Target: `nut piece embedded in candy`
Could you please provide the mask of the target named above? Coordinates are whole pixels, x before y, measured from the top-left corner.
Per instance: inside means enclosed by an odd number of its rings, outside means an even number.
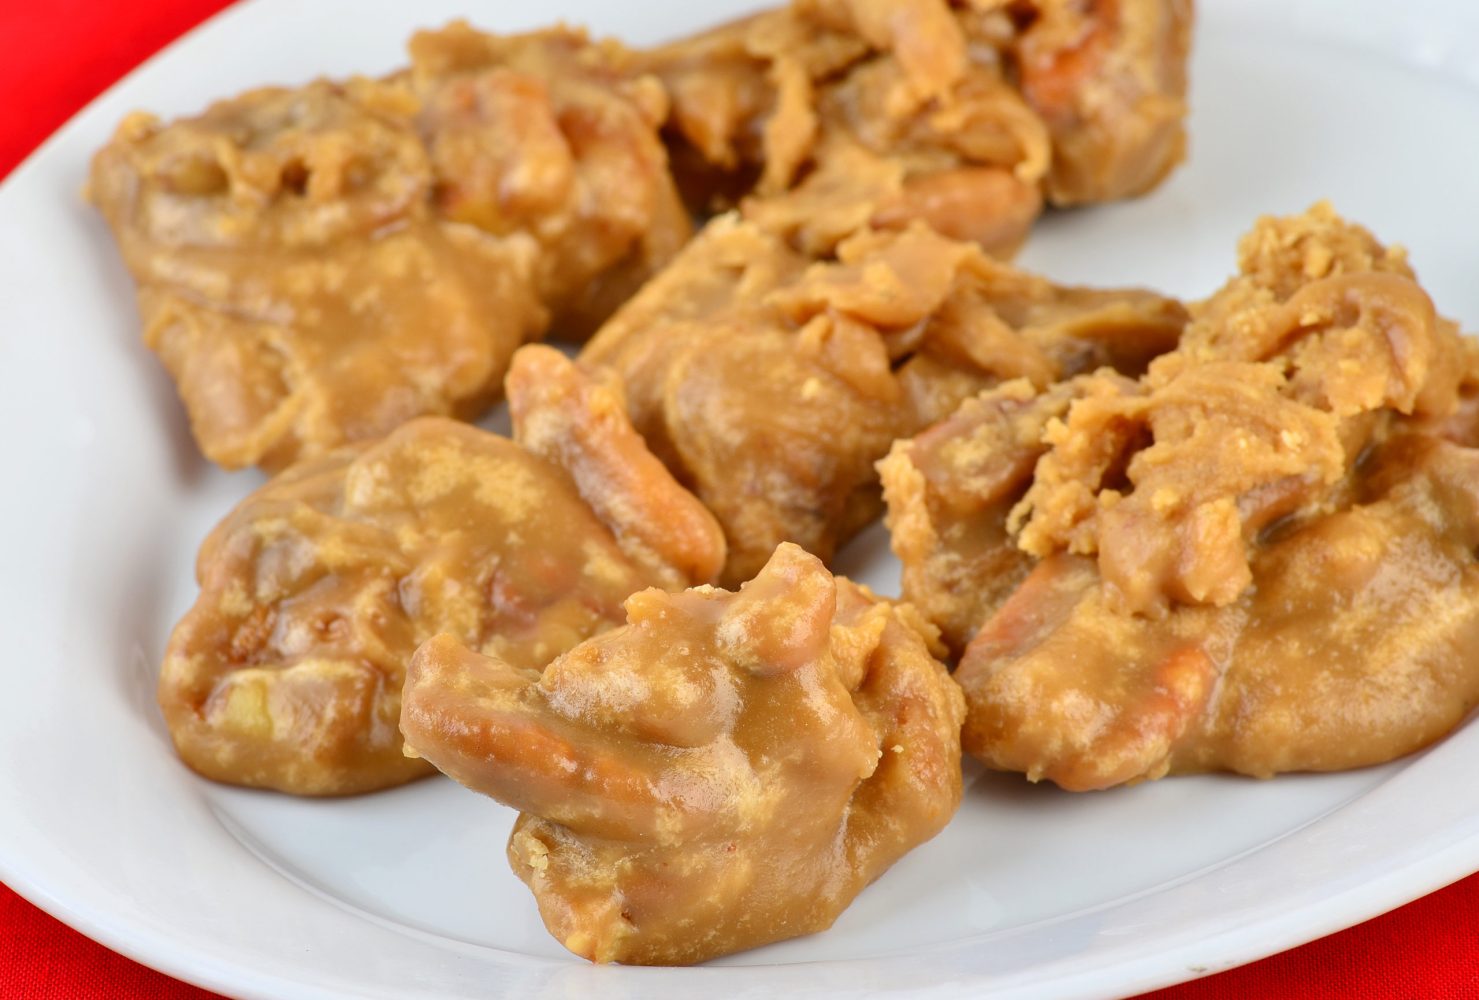
[[[527,233],[540,244],[537,286],[556,335],[579,338],[589,333],[689,240],[693,226],[674,184],[658,131],[669,108],[661,83],[633,68],[635,54],[614,40],[592,40],[582,31],[562,26],[520,35],[490,35],[457,20],[438,30],[417,32],[408,44],[413,65],[403,79],[422,102],[416,121],[425,139],[435,177],[434,203],[440,214],[496,234]]]
[[[1043,186],[1047,199],[1054,205],[1086,204],[1142,194],[1158,185],[1186,156],[1187,65],[1194,14],[1193,0],[1024,0],[1019,7],[1028,14],[1026,29],[1015,42],[1012,55],[1022,93],[1031,109],[1044,119],[1052,138],[1052,166]]]
[[[439,636],[418,649],[408,673],[400,721],[408,747],[463,784],[522,810],[507,848],[514,871],[532,888],[548,930],[573,952],[599,963],[686,964],[825,929],[862,889],[911,849],[938,833],[957,809],[961,793],[959,729],[964,708],[959,691],[931,650],[934,632],[907,605],[892,605],[826,569],[796,545],[784,544],[756,578],[734,593],[706,586],[676,594],[647,589],[627,600],[627,624],[574,647],[534,678],[501,657],[475,654],[450,636]]]
[[[590,382],[564,357],[548,347],[527,347],[516,356],[508,382],[516,426],[514,441],[442,418],[420,418],[376,442],[351,446],[294,466],[245,499],[206,539],[196,565],[202,593],[171,635],[159,683],[158,697],[177,749],[189,766],[215,780],[308,795],[350,794],[391,786],[431,772],[428,764],[404,757],[397,725],[405,666],[419,643],[446,632],[523,670],[537,671],[561,652],[621,621],[623,600],[652,585],[680,587],[712,579],[724,561],[723,537],[710,515],[647,453],[609,389]]]

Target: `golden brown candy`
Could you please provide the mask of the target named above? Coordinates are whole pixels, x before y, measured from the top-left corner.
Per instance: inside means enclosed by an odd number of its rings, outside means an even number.
[[[1080,400],[1044,437],[1050,446],[1013,518],[1021,526],[1019,546],[1038,557],[1060,550],[1096,555],[1111,604],[1129,612],[1156,613],[1169,602],[1228,604],[1250,585],[1249,549],[1265,526],[1325,505],[1371,441],[1401,417],[1446,414],[1456,405],[1458,341],[1452,325],[1438,319],[1427,295],[1403,267],[1360,271],[1366,262],[1388,259],[1368,232],[1336,221],[1326,205],[1300,218],[1262,221],[1242,247],[1241,275],[1197,308],[1179,350],[1154,361],[1140,384]],[[1293,282],[1270,274],[1261,256],[1266,247],[1297,248],[1304,243],[1307,256]]]
[[[499,656],[481,656],[444,635],[418,649],[407,679],[401,722],[408,746],[462,783],[522,810],[507,848],[514,871],[532,888],[547,927],[570,951],[597,962],[686,964],[827,928],[860,891],[907,851],[938,833],[955,811],[961,795],[958,734],[963,707],[958,689],[931,653],[931,632],[907,606],[895,606],[826,571],[819,560],[788,543],[737,594],[705,587],[676,594],[647,589],[627,600],[627,625],[574,647],[534,678]]]
[[[566,29],[500,38],[456,24],[412,39],[413,67],[382,81],[359,80],[252,91],[169,125],[143,114],[129,117],[95,159],[89,193],[109,223],[137,283],[146,341],[176,380],[202,452],[227,468],[256,464],[273,471],[349,442],[376,438],[417,415],[477,416],[495,397],[513,351],[551,326],[570,336],[587,334],[687,240],[692,228],[674,187],[657,131],[667,109],[660,83],[631,71],[625,50]]]
[[[203,544],[196,567],[202,593],[170,638],[159,685],[160,702],[179,753],[192,768],[215,780],[311,795],[347,794],[391,786],[429,772],[423,763],[403,757],[397,725],[404,669],[417,644],[442,632],[531,672],[587,637],[620,623],[622,603],[631,593],[654,584],[682,586],[710,579],[724,560],[722,534],[709,516],[644,449],[608,390],[590,384],[563,355],[533,346],[518,355],[509,379],[516,425],[514,441],[439,417],[414,420],[375,443],[353,445],[293,466],[238,505]],[[656,538],[651,527],[660,518],[667,530]]]
[[[968,694],[965,747],[989,764],[1082,790],[1181,771],[1229,769],[1256,775],[1360,766],[1408,753],[1445,733],[1479,700],[1479,662],[1465,651],[1479,630],[1479,577],[1473,566],[1475,442],[1468,409],[1475,357],[1417,284],[1403,257],[1321,204],[1302,216],[1261,220],[1240,246],[1240,275],[1198,305],[1178,349],[1153,361],[1139,381],[1101,372],[1041,390],[1021,382],[991,390],[912,442],[899,443],[883,468],[896,547],[905,565],[905,594],[965,652],[956,676]]]
[[[351,441],[378,436],[423,413],[471,416],[492,399],[513,350],[543,325],[543,310],[531,292],[538,249],[527,236],[497,237],[434,217],[428,205],[433,176],[422,144],[406,118],[404,100],[394,89],[362,80],[342,86],[320,81],[297,90],[265,89],[214,105],[201,116],[165,125],[146,115],[130,116],[94,162],[90,194],[109,222],[137,282],[145,338],[177,381],[197,440],[208,458],[228,467],[257,464],[272,470]]]
[[[1356,499],[1340,509],[1279,531],[1256,549],[1249,569],[1255,586],[1224,607],[1177,605],[1161,618],[1126,615],[1109,607],[1093,562],[1062,554],[1043,561],[975,638],[956,673],[970,704],[964,744],[988,764],[1081,791],[1174,773],[1228,770],[1265,778],[1285,771],[1332,771],[1381,763],[1420,749],[1447,734],[1479,704],[1479,572],[1473,555],[1479,539],[1479,451],[1434,438],[1399,435],[1375,452],[1351,486]]]

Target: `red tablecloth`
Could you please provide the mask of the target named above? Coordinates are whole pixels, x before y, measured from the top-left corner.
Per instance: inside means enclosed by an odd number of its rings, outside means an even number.
[[[1406,1000],[1479,997],[1479,879],[1477,875],[1400,910],[1312,944],[1236,970],[1153,994],[1155,1000],[1220,1000],[1224,998],[1388,998]],[[53,0],[35,3],[0,1],[0,177],[95,95],[169,41],[225,5],[229,0],[154,0],[146,4]],[[86,939],[0,886],[0,997],[51,1000],[146,997],[152,1000],[199,1000],[213,996],[133,963]]]

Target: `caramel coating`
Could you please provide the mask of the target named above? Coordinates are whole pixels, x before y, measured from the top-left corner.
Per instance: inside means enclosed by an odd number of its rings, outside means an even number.
[[[439,214],[497,234],[528,233],[540,244],[538,284],[540,300],[551,310],[553,331],[565,337],[585,337],[679,249],[693,233],[690,219],[674,185],[658,130],[669,110],[662,84],[633,67],[634,55],[614,40],[591,41],[584,32],[564,27],[522,35],[503,36],[480,32],[459,20],[440,30],[418,32],[409,43],[412,64],[406,78],[421,101],[418,124],[425,138],[436,179],[435,202]]]
[[[349,442],[378,437],[417,415],[476,416],[492,402],[516,347],[554,327],[566,335],[586,335],[688,239],[692,228],[673,184],[657,130],[667,111],[661,84],[628,68],[625,50],[566,29],[502,38],[456,24],[412,39],[413,67],[384,81],[316,82],[297,89],[267,88],[214,104],[201,115],[167,124],[143,113],[130,116],[94,160],[89,194],[109,223],[138,286],[145,336],[179,386],[196,439],[205,455],[226,468],[256,464],[273,471]]]
[[[1110,602],[1122,611],[1156,613],[1170,603],[1229,603],[1248,585],[1249,546],[1263,528],[1304,509],[1318,507],[1394,412],[1424,421],[1451,409],[1461,365],[1454,326],[1436,315],[1399,249],[1388,249],[1320,203],[1302,216],[1263,219],[1239,245],[1239,274],[1210,299],[1197,304],[1178,349],[1155,360],[1138,382],[1101,371],[1044,390],[1023,383],[990,390],[911,442],[899,442],[882,468],[894,548],[904,563],[904,594],[940,627],[949,645],[959,651],[1038,558],[1063,550],[1098,557]]]
[[[974,245],[947,239],[917,223],[902,232],[865,230],[838,245],[836,260],[814,262],[755,222],[727,216],[715,220],[589,342],[580,357],[581,365],[620,377],[633,422],[657,454],[716,514],[728,537],[729,559],[723,579],[730,584],[753,577],[781,541],[794,541],[824,559],[880,511],[875,463],[895,439],[918,431],[985,386],[1020,376],[1042,386],[1066,374],[1110,364],[1139,373],[1150,358],[1174,345],[1186,318],[1179,303],[1146,293],[1063,288],[989,259]]]
[[[627,600],[627,625],[576,646],[532,679],[502,658],[472,653],[450,636],[438,636],[416,651],[407,679],[400,724],[410,747],[463,784],[522,810],[507,847],[513,869],[532,889],[547,927],[570,951],[596,962],[687,964],[827,928],[856,895],[904,854],[940,831],[958,807],[961,791],[959,728],[964,708],[959,691],[931,652],[932,631],[906,606],[895,606],[826,571],[818,559],[787,543],[738,594],[704,587],[676,594],[647,589]]]
[[[196,439],[206,456],[227,468],[256,464],[273,471],[351,441],[375,437],[420,414],[474,415],[492,399],[514,349],[544,325],[543,310],[531,293],[538,249],[527,236],[497,237],[434,217],[427,202],[434,178],[422,144],[405,116],[404,98],[392,88],[362,80],[342,86],[320,81],[297,90],[263,89],[214,105],[201,116],[165,125],[148,115],[131,115],[93,162],[90,195],[110,224],[138,285],[145,339],[178,383]]]
[[[801,0],[645,53],[642,63],[663,80],[674,102],[669,134],[675,168],[695,208],[710,209],[750,192],[746,214],[816,255],[865,225],[904,227],[919,218],[952,237],[975,240],[996,253],[1015,251],[1041,208],[1039,182],[1048,170],[1049,132],[1007,79],[1001,49],[1012,30],[1006,12],[953,14],[944,0],[911,0],[906,5]]]
[[[1110,604],[1126,612],[1159,613],[1169,602],[1229,604],[1251,585],[1250,550],[1262,530],[1277,520],[1319,510],[1375,437],[1401,416],[1445,415],[1456,406],[1459,346],[1454,326],[1441,320],[1400,257],[1388,255],[1367,231],[1344,224],[1323,204],[1301,218],[1262,220],[1240,249],[1240,275],[1195,311],[1180,349],[1153,362],[1142,382],[1083,399],[1044,435],[1050,448],[1036,466],[1033,483],[1012,516],[1021,549],[1041,557],[1060,550],[1096,555]],[[1265,258],[1293,249],[1299,252],[1299,276],[1291,283]]]
[[[1044,181],[1045,197],[1055,205],[1083,204],[1139,195],[1159,185],[1186,155],[1187,65],[1194,15],[1194,0],[1027,0],[1028,22],[1013,50],[1022,96],[1045,123],[1052,137],[1052,165]]]
[[[1479,699],[1479,662],[1465,650],[1479,632],[1473,489],[1479,465],[1471,415],[1477,355],[1434,310],[1399,250],[1390,250],[1322,204],[1301,216],[1262,219],[1240,245],[1240,275],[1198,305],[1178,349],[1152,362],[1139,381],[1099,372],[1040,391],[1021,382],[986,392],[917,440],[898,444],[883,469],[895,546],[905,564],[905,594],[965,652],[956,677],[968,695],[965,748],[991,765],[1085,790],[1184,771],[1231,770],[1264,777],[1285,770],[1331,770],[1384,761],[1422,747],[1451,729]]]
[[[1279,532],[1255,550],[1250,570],[1255,586],[1226,606],[1176,606],[1160,619],[1122,614],[1109,606],[1092,561],[1062,554],[1044,560],[977,635],[956,673],[970,705],[964,738],[967,748],[991,766],[1053,781],[1069,790],[1091,790],[1172,773],[1230,771],[1260,777],[1291,771],[1335,771],[1381,763],[1414,752],[1445,736],[1479,704],[1479,573],[1474,554],[1479,535],[1479,450],[1430,437],[1398,435],[1375,452],[1351,486],[1355,499],[1348,505]]]
[[[708,514],[645,451],[609,390],[590,384],[562,354],[533,346],[518,353],[509,378],[516,419],[514,441],[442,418],[414,419],[377,442],[352,445],[293,466],[247,498],[206,538],[196,563],[201,595],[170,636],[159,684],[159,701],[180,755],[191,768],[215,780],[308,795],[350,794],[395,785],[430,772],[424,763],[404,757],[397,725],[405,667],[417,645],[444,632],[519,669],[534,671],[586,638],[620,623],[623,600],[653,584],[681,586],[708,580],[723,562],[723,536]],[[668,531],[654,539],[650,525],[664,517]]]
[[[1015,251],[1047,198],[1061,204],[1108,200],[1143,193],[1161,180],[1184,155],[1185,67],[1192,15],[1189,0],[1102,0],[1088,5],[1057,0],[1022,3],[951,4],[945,0],[798,0],[641,55],[638,62],[663,80],[674,103],[668,131],[675,170],[697,209],[733,202],[748,191],[745,214],[818,254],[861,226],[902,227],[920,219],[947,236],[976,242],[997,255]]]

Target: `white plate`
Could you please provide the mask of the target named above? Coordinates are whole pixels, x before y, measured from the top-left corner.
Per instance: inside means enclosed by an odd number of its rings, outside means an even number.
[[[1479,869],[1479,728],[1471,727],[1419,758],[1358,773],[1265,782],[1209,776],[1078,797],[975,771],[961,813],[943,835],[896,866],[827,932],[691,970],[594,968],[570,958],[542,931],[531,899],[502,860],[510,812],[440,779],[353,801],[310,802],[211,786],[175,760],[153,701],[153,680],[169,625],[192,600],[191,558],[204,531],[260,478],[219,473],[196,456],[169,383],[139,342],[130,286],[99,219],[78,200],[88,158],[130,108],[182,113],[254,84],[393,67],[409,30],[458,14],[456,1],[256,0],[211,22],[134,74],[77,118],[0,188],[0,631],[8,648],[0,730],[0,879],[64,920],[127,955],[204,986],[247,997],[646,997],[848,993],[1070,997],[1124,994],[1251,960],[1361,920]],[[1181,294],[1207,293],[1232,269],[1234,240],[1261,211],[1296,211],[1323,195],[1388,239],[1404,241],[1441,309],[1478,329],[1479,146],[1479,17],[1461,1],[1398,6],[1382,0],[1227,0],[1204,3],[1194,71],[1194,160],[1151,199],[1046,219],[1022,260],[1068,280],[1150,283]],[[507,30],[565,16],[643,42],[732,13],[743,1],[700,2],[561,0],[546,4],[485,6],[480,21]],[[877,529],[844,554],[845,568],[893,592],[897,572]]]

